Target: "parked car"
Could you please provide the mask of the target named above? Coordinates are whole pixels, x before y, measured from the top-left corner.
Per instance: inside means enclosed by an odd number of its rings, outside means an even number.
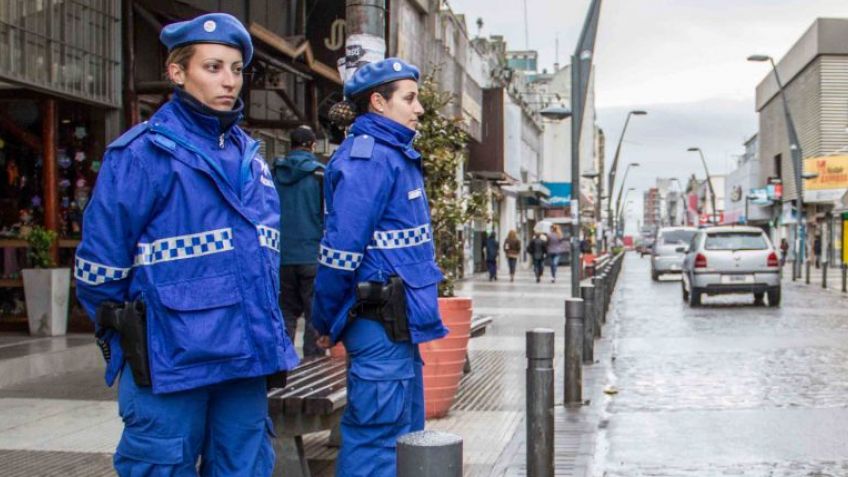
[[[781,300],[781,288],[778,253],[765,233],[760,228],[745,226],[714,226],[699,230],[692,240],[683,262],[682,298],[694,307],[699,306],[703,295],[735,294],[753,293],[756,304],[763,304],[764,295],[768,295],[768,306],[778,307]]]
[[[654,244],[654,238],[645,238],[639,251],[640,255],[640,258],[645,256],[644,255],[650,254]]]
[[[671,273],[679,274],[682,269],[682,265],[686,250],[697,230],[695,227],[664,227],[659,229],[656,239],[651,250],[651,276],[652,280],[657,281],[662,274]]]

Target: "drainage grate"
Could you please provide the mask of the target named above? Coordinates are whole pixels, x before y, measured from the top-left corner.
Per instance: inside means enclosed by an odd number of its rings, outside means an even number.
[[[463,377],[452,410],[463,411],[519,411],[524,409],[524,390],[525,372],[524,353],[517,351],[478,350],[470,353],[472,372]]]
[[[0,450],[0,475],[7,477],[109,477],[115,476],[112,464],[112,455],[106,454],[18,450]]]

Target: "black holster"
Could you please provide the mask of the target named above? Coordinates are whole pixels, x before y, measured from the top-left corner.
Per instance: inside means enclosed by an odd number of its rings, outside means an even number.
[[[397,276],[392,276],[388,283],[372,282],[360,282],[357,286],[356,292],[357,296],[357,302],[351,310],[351,317],[369,319],[379,322],[383,327],[390,340],[394,342],[405,342],[410,340],[406,301],[405,286],[402,279]]]
[[[144,302],[140,300],[122,304],[111,302],[105,302],[98,306],[96,320],[100,328],[97,338],[101,339],[104,330],[109,329],[116,331],[120,336],[120,342],[126,360],[130,367],[136,386],[147,387],[151,386],[151,379],[147,343],[146,320],[146,308]]]

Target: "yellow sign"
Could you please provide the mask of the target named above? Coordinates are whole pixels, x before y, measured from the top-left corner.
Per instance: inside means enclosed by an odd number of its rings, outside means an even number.
[[[842,256],[843,264],[848,265],[848,212],[842,214]]]
[[[804,173],[815,173],[819,176],[805,181],[805,190],[812,191],[819,190],[848,189],[848,156],[821,156],[823,157],[809,158],[804,160]]]

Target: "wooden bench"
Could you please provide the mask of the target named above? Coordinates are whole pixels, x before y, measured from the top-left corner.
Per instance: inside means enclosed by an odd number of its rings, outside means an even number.
[[[340,446],[339,424],[347,402],[346,360],[342,358],[323,357],[303,362],[289,374],[284,388],[275,388],[268,391],[269,414],[273,421],[277,435],[275,442],[276,462],[274,476],[283,475],[287,477],[311,477],[302,437],[310,433],[330,430],[329,446]],[[491,316],[473,317],[470,333],[471,338],[482,336],[492,321]],[[466,354],[465,374],[471,371],[470,362]]]
[[[269,414],[273,420],[277,434],[275,441],[276,462],[274,475],[284,475],[288,477],[310,477],[311,475],[304,450],[303,435],[328,430],[332,430],[329,444],[338,446],[340,442],[338,427],[347,401],[346,384],[346,360],[342,358],[323,357],[303,362],[289,374],[285,388],[276,388],[268,391]]]

